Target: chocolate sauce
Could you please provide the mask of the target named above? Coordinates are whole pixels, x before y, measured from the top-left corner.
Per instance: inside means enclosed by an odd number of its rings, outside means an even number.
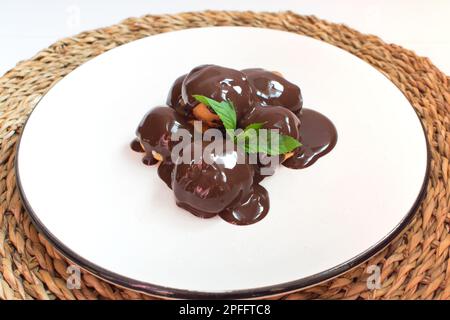
[[[160,106],[152,109],[144,116],[136,131],[138,141],[141,146],[139,149],[135,141],[132,142],[132,148],[137,148],[137,152],[145,152],[146,154],[143,159],[144,164],[151,165],[157,163],[154,157],[154,153],[158,154],[165,160],[170,159],[172,149],[179,141],[172,141],[172,135],[177,133],[181,129],[185,129],[187,134],[188,132],[192,138],[194,128],[187,120],[172,109],[164,106]]]
[[[303,109],[300,116],[301,121],[300,132],[300,140],[303,145],[295,151],[293,156],[282,163],[284,166],[295,169],[305,168],[313,164],[318,159],[331,151],[337,143],[337,132],[335,127],[329,119],[320,113],[310,109]]]
[[[258,184],[254,184],[250,193],[244,199],[240,201],[240,205],[224,209],[219,215],[221,218],[230,223],[238,225],[247,225],[252,224],[259,221],[264,218],[267,214],[269,210],[269,197],[266,189]]]
[[[161,162],[160,163],[158,167],[158,175],[160,179],[164,181],[169,188],[172,189],[172,173],[174,169],[174,164],[169,160],[165,160]]]
[[[142,159],[142,163],[148,166],[154,165],[158,163],[158,160],[155,159],[152,155],[153,154],[146,154]]]
[[[176,79],[169,91],[166,102],[166,104],[170,107],[174,109],[181,115],[186,117],[189,115],[185,112],[188,110],[184,107],[184,103],[183,103],[181,94],[182,84],[187,75],[188,74],[184,74]]]
[[[143,153],[144,151],[144,150],[141,144],[140,143],[139,139],[135,138],[130,144],[131,149],[136,152]]]
[[[262,128],[269,129],[274,129],[279,130],[279,134],[288,135],[296,139],[299,139],[300,135],[301,122],[297,116],[289,110],[283,107],[277,106],[269,106],[265,107],[257,106],[254,109],[245,119],[241,121],[242,127],[246,127],[248,125],[252,123],[263,123]]]
[[[245,157],[242,151],[236,148],[229,150],[223,146],[222,151],[215,148],[210,149],[209,152],[203,152],[209,144],[208,142],[195,142],[190,146],[191,158],[189,163],[178,162],[174,167],[172,185],[177,205],[202,218],[209,218],[219,215],[228,222],[241,225],[253,223],[263,218],[269,209],[269,202],[266,189],[253,182],[254,173],[253,166],[237,160]],[[193,151],[196,143],[202,149],[201,157],[195,157]]]
[[[133,151],[140,153],[144,153],[145,151],[139,139],[135,138],[131,143],[130,146]],[[150,151],[147,155],[146,153],[142,159],[142,162],[146,165],[153,165],[157,163],[158,162],[153,156]]]
[[[278,162],[289,168],[300,169],[312,165],[317,159],[331,151],[337,143],[337,132],[331,121],[323,115],[310,109],[302,109],[302,97],[300,88],[274,73],[263,69],[247,69],[240,71],[213,65],[203,65],[176,79],[167,97],[167,107],[156,107],[145,115],[136,132],[137,137],[129,144],[134,151],[144,153],[143,162],[148,165],[159,163],[158,174],[167,186],[173,190],[177,205],[197,216],[204,218],[219,216],[227,222],[238,225],[248,225],[261,220],[268,214],[270,204],[268,193],[259,183],[264,178],[275,173],[275,166],[267,160],[277,157]],[[242,161],[242,157],[248,160],[248,156],[234,144],[231,150],[225,147],[227,137],[224,131],[218,142],[223,148],[210,148],[211,142],[193,141],[194,129],[191,122],[194,118],[193,109],[199,104],[192,96],[196,94],[203,95],[218,101],[228,100],[233,102],[237,115],[238,128],[244,128],[251,123],[263,123],[262,129],[278,129],[280,134],[288,135],[300,141],[302,146],[294,150],[292,155],[269,156],[264,153],[257,153],[257,164],[251,164],[247,161]],[[175,160],[171,154],[180,142],[171,140],[172,135],[180,132],[180,129],[186,129],[188,149],[184,148]],[[194,152],[194,145],[200,148],[200,156]],[[216,125],[205,120],[202,126]],[[189,153],[187,159],[183,158],[183,152]]]
[[[185,114],[192,115],[192,109],[199,103],[193,97],[193,95],[203,95],[218,101],[229,100],[233,102],[237,114],[237,118],[241,119],[247,115],[253,107],[253,103],[254,95],[250,85],[245,74],[237,70],[222,67],[214,65],[203,65],[193,69],[185,78],[182,84],[182,104],[184,102]]]
[[[274,72],[265,70],[260,68],[253,68],[251,69],[245,69],[241,71],[246,75],[249,82],[254,89],[257,99],[262,106],[280,106],[288,109],[297,115],[302,108],[303,102],[300,88]]]

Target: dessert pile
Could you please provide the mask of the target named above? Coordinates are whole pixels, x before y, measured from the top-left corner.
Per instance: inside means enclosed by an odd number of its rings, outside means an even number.
[[[274,174],[278,164],[295,169],[308,167],[319,158],[332,150],[337,140],[336,129],[329,119],[314,110],[302,108],[303,102],[300,88],[287,80],[279,73],[258,68],[237,70],[214,65],[201,65],[175,80],[168,94],[166,105],[154,107],[143,118],[136,131],[136,137],[131,144],[132,150],[144,153],[143,163],[147,165],[158,165],[158,175],[173,191],[177,205],[202,218],[210,218],[217,215],[229,223],[240,225],[253,224],[265,217],[269,210],[269,197],[266,189],[259,184],[265,177]]]

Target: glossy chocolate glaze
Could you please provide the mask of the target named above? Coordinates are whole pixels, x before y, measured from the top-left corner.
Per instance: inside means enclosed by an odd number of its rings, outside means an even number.
[[[278,106],[269,106],[263,107],[258,105],[254,109],[248,116],[247,118],[242,121],[242,128],[252,123],[264,123],[262,128],[270,130],[270,129],[274,129],[278,130],[280,134],[288,135],[298,140],[300,139],[300,131],[301,123],[298,117],[288,109]],[[268,156],[267,154],[259,153],[258,156],[257,180],[261,180],[266,177],[274,174],[276,169],[276,163],[281,163],[285,157],[284,155],[276,156]],[[262,166],[266,169],[263,176],[260,174]],[[275,158],[279,158],[274,163]]]
[[[172,148],[179,142],[171,140],[172,134],[174,134],[181,129],[185,129],[192,135],[194,128],[187,120],[172,109],[164,106],[158,106],[149,111],[143,118],[136,131],[137,139],[132,142],[132,149],[139,152],[146,152],[142,162],[148,165],[154,164],[157,162],[154,158],[152,152],[155,152],[162,156],[163,160],[170,159]],[[135,141],[138,141],[141,146],[140,149]]]
[[[159,163],[158,168],[158,175],[161,180],[171,189],[172,189],[172,173],[174,169],[174,164],[169,160],[164,160]]]
[[[209,218],[218,215],[230,223],[242,225],[253,223],[261,219],[268,212],[269,202],[266,189],[254,183],[254,171],[253,166],[246,163],[238,163],[238,159],[246,156],[238,149],[228,150],[223,146],[223,151],[214,149],[202,154],[201,158],[195,158],[193,153],[194,143],[200,144],[203,151],[209,142],[193,142],[191,149],[192,154],[190,163],[177,163],[174,168],[172,185],[177,205],[202,218]]]
[[[279,130],[279,134],[288,135],[298,140],[300,136],[300,131],[301,123],[299,118],[293,113],[289,110],[283,107],[278,106],[274,106],[262,107],[258,105],[254,109],[246,118],[241,121],[243,128],[252,123],[263,123],[262,128],[269,129],[275,129]]]
[[[266,164],[268,159],[275,158],[286,167],[297,169],[308,167],[319,158],[332,150],[337,140],[336,129],[329,119],[317,112],[309,109],[302,109],[302,96],[299,88],[275,73],[261,69],[247,69],[240,71],[212,65],[203,65],[193,69],[189,74],[178,77],[171,88],[167,98],[167,107],[156,107],[146,114],[136,132],[137,138],[131,142],[131,147],[134,151],[146,153],[142,161],[149,165],[159,163],[158,175],[174,193],[177,205],[202,218],[210,218],[217,215],[229,223],[240,225],[252,224],[264,218],[269,210],[269,199],[267,191],[258,183],[267,176],[276,173],[274,165]],[[202,151],[209,147],[211,142],[193,141],[194,129],[191,122],[194,117],[192,110],[199,103],[191,96],[195,94],[203,95],[219,101],[228,100],[232,101],[237,113],[238,127],[243,128],[252,123],[264,123],[263,128],[270,129],[278,129],[281,134],[288,135],[300,141],[303,145],[292,152],[289,158],[284,160],[289,154],[271,157],[263,153],[258,153],[256,165],[245,162],[234,163],[237,157],[249,157],[235,145],[233,150],[211,149],[206,154]],[[180,142],[172,142],[170,136],[182,128],[188,130],[190,139],[188,143],[191,147],[195,145],[200,146],[202,158],[196,158],[191,153],[189,161],[182,163],[182,154],[176,159],[171,159],[171,150]],[[227,138],[224,132],[219,143],[224,144]],[[155,159],[154,151],[162,161]],[[186,152],[194,152],[189,147]]]
[[[192,114],[192,110],[198,103],[193,97],[193,95],[203,95],[218,101],[228,100],[232,101],[235,107],[238,119],[243,119],[253,107],[253,101],[254,95],[245,74],[237,70],[222,67],[214,65],[203,65],[193,69],[185,78],[182,84],[182,102],[184,105],[186,115]]]
[[[273,72],[259,68],[253,68],[251,69],[245,69],[241,71],[246,75],[249,82],[254,89],[255,95],[262,106],[280,106],[288,109],[297,115],[302,108],[303,102],[301,91],[299,87]]]
[[[241,199],[239,206],[229,207],[222,211],[219,215],[221,218],[230,223],[238,225],[247,225],[252,224],[259,221],[264,218],[267,214],[269,210],[270,203],[268,194],[267,190],[260,185],[254,182],[251,192],[242,200]]]
[[[292,157],[283,162],[284,166],[295,169],[299,169],[307,167],[313,164],[318,159],[331,151],[337,143],[337,132],[335,127],[330,120],[319,112],[309,109],[303,109],[300,116],[301,121],[300,132],[300,139],[302,146],[297,149]]]
[[[166,104],[170,107],[174,109],[181,115],[186,117],[189,115],[185,112],[188,110],[184,107],[184,103],[183,103],[181,94],[182,84],[187,75],[188,74],[184,74],[176,79],[169,91],[166,102]]]
[[[145,151],[140,143],[140,142],[138,138],[134,138],[130,144],[130,146],[133,151],[141,153],[145,152]]]

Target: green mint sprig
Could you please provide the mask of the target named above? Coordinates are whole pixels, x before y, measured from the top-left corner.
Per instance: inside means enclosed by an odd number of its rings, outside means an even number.
[[[255,123],[246,127],[243,132],[242,132],[236,136],[235,140],[242,144],[247,153],[264,153],[270,156],[285,154],[290,152],[302,145],[298,140],[290,136],[280,134],[274,131],[269,130],[265,132],[264,137],[259,131],[265,123]],[[261,139],[264,143],[261,143]]]
[[[285,154],[290,152],[302,145],[299,141],[292,137],[287,135],[284,135],[268,130],[265,135],[266,143],[259,143],[259,139],[264,136],[260,134],[259,130],[262,129],[265,123],[254,123],[247,125],[243,131],[237,135],[234,134],[237,126],[237,118],[235,109],[233,103],[230,101],[224,101],[220,102],[202,95],[193,95],[194,99],[213,109],[222,122],[227,133],[234,141],[243,142],[245,151],[248,153],[264,153],[270,156]]]
[[[236,112],[233,103],[230,101],[225,101],[219,102],[215,100],[202,95],[192,95],[198,102],[202,103],[207,106],[211,107],[221,120],[225,128],[231,130],[235,130],[237,125],[237,121]]]

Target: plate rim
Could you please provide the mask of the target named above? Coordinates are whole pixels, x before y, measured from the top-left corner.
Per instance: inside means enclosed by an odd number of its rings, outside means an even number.
[[[426,168],[421,188],[410,210],[388,234],[376,243],[359,254],[338,265],[312,275],[295,280],[274,285],[245,289],[216,292],[199,291],[167,287],[133,279],[108,270],[82,257],[69,248],[46,228],[45,224],[38,218],[27,198],[20,179],[19,165],[20,145],[26,126],[34,111],[51,89],[52,85],[46,93],[42,95],[28,116],[22,128],[16,146],[16,154],[14,162],[14,167],[16,174],[16,182],[22,203],[35,227],[60,254],[86,271],[105,281],[123,288],[161,298],[178,299],[248,299],[274,296],[285,294],[316,285],[336,277],[354,268],[368,260],[389,245],[396,237],[400,235],[413,219],[425,196],[429,182],[431,166],[431,151],[425,127],[419,115],[402,91],[383,73],[364,60],[353,54],[351,55],[360,60],[385,77],[405,96],[418,119],[423,131],[427,153]],[[324,41],[303,35],[298,35],[313,39],[342,50],[342,49]],[[72,72],[91,60],[95,59],[95,57],[76,67]],[[249,29],[263,29],[274,30],[269,28],[262,28],[242,27]],[[156,35],[152,35],[129,42],[138,41]],[[185,29],[166,32],[170,33],[187,30]],[[106,53],[120,47],[119,46],[105,52]],[[200,27],[187,29],[204,29]],[[276,30],[284,32],[292,32],[281,30]]]

